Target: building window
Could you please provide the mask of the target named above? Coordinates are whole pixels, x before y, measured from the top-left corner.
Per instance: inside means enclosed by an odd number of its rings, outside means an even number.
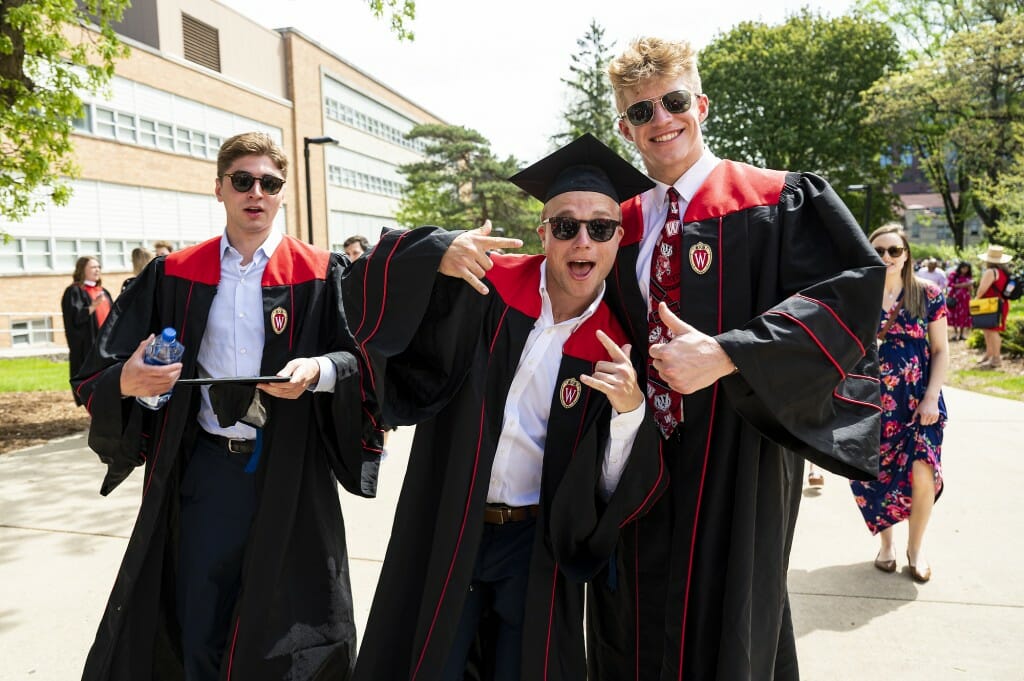
[[[10,328],[12,345],[17,346],[51,343],[53,342],[53,332],[49,318],[41,318],[12,322]]]
[[[55,270],[61,272],[73,272],[73,271],[79,252],[76,241],[72,239],[56,239],[55,244],[53,262]]]
[[[177,128],[177,141],[176,148],[179,153],[188,154],[192,154],[192,133],[190,130],[182,128]]]
[[[182,13],[182,25],[184,44],[184,56],[188,60],[218,72],[221,70],[219,46],[219,33],[217,29],[188,15]]]
[[[84,103],[81,114],[73,119],[72,123],[74,130],[79,132],[92,133],[92,106]]]
[[[136,124],[134,115],[123,113],[117,113],[117,140],[124,142],[136,142]]]
[[[49,239],[24,239],[24,266],[27,271],[51,270]]]
[[[100,136],[111,138],[116,138],[116,113],[109,109],[97,106],[95,109],[95,133]]]

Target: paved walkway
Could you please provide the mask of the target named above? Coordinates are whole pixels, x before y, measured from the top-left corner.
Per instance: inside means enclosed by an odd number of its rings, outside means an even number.
[[[864,528],[845,481],[829,474],[822,492],[806,489],[791,563],[790,586],[804,681],[859,681],[881,679],[908,681],[1024,681],[1024,582],[1020,565],[1024,559],[1024,514],[1018,496],[1024,474],[1024,404],[950,389],[946,394],[951,416],[944,447],[946,491],[936,507],[928,537],[934,576],[929,584],[918,586],[904,572],[886,576],[871,566],[878,544]],[[136,514],[140,476],[136,475],[105,499],[96,493],[104,470],[79,436],[0,457],[0,681],[72,681],[78,678]],[[342,495],[349,540],[357,627],[363,629],[384,552],[413,430],[400,428],[392,437],[378,500],[364,500]],[[906,528],[896,529],[900,552],[905,546]]]

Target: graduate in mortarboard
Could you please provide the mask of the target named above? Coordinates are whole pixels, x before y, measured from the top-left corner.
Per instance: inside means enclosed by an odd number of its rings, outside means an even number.
[[[667,484],[653,421],[647,417],[625,333],[601,299],[622,235],[619,203],[653,186],[647,178],[588,134],[515,175],[511,181],[544,203],[537,230],[545,255],[489,254],[492,249],[520,248],[520,240],[489,236],[489,228],[453,233],[431,227],[386,232],[370,254],[356,262],[345,276],[344,297],[356,340],[366,354],[385,423],[417,426],[395,522],[356,667],[356,679],[461,680],[465,678],[577,680],[586,676],[583,630],[584,581],[608,564],[622,526],[647,511]]]

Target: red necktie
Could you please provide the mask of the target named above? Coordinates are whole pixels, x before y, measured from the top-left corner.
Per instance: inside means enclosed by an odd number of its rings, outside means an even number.
[[[670,186],[668,193],[669,209],[665,224],[656,243],[651,262],[649,321],[649,344],[666,343],[673,338],[665,323],[661,321],[657,311],[660,302],[664,301],[675,315],[679,315],[681,253],[681,223],[678,205],[679,197],[678,192]],[[648,355],[648,374],[647,399],[664,437],[668,438],[682,419],[681,395],[673,390],[663,381],[653,365],[653,361]]]

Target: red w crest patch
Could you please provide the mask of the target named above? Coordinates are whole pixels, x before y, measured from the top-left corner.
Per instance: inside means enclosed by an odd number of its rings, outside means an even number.
[[[276,334],[280,335],[286,328],[288,320],[288,315],[286,310],[282,307],[277,307],[272,310],[270,314],[270,319],[272,328]]]
[[[704,274],[710,269],[712,262],[712,251],[709,245],[699,242],[689,249],[689,262],[691,267],[694,272],[700,275]]]
[[[573,378],[567,378],[562,383],[559,390],[560,401],[563,407],[567,409],[572,408],[577,402],[582,392],[582,386],[580,382]]]

